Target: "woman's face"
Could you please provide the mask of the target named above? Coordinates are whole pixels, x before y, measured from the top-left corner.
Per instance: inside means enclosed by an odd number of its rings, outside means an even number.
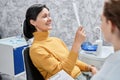
[[[112,36],[111,31],[111,22],[108,20],[106,18],[103,14],[101,17],[102,24],[101,22],[101,29],[104,37],[106,41],[112,42],[111,41],[111,34]]]
[[[52,21],[50,15],[50,11],[49,13],[48,9],[44,8],[43,9],[38,15],[36,19],[37,20],[33,20],[32,19],[31,24],[34,25],[38,32],[39,31],[47,31],[52,29],[51,23]]]

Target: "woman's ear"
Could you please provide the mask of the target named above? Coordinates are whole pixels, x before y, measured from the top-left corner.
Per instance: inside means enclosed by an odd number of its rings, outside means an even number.
[[[33,24],[31,25],[36,26],[35,21],[31,19],[30,22],[30,24]]]
[[[110,27],[111,33],[114,33],[115,31],[115,26],[109,19],[108,23]]]

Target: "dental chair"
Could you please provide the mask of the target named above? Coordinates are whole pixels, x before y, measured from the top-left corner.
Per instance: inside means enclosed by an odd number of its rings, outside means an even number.
[[[26,48],[25,48],[23,52],[25,53],[23,53],[24,57],[24,60],[26,72],[26,76],[27,80],[45,80],[38,70],[37,69],[33,64],[30,58],[29,53],[29,47],[28,47]]]

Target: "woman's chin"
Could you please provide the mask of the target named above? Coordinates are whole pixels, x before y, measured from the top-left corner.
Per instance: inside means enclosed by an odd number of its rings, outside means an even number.
[[[51,26],[47,28],[50,30],[53,28]]]

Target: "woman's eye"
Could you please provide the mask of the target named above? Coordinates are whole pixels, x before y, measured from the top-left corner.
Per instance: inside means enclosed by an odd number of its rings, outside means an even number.
[[[41,16],[44,18],[45,18],[48,16],[46,15]]]

